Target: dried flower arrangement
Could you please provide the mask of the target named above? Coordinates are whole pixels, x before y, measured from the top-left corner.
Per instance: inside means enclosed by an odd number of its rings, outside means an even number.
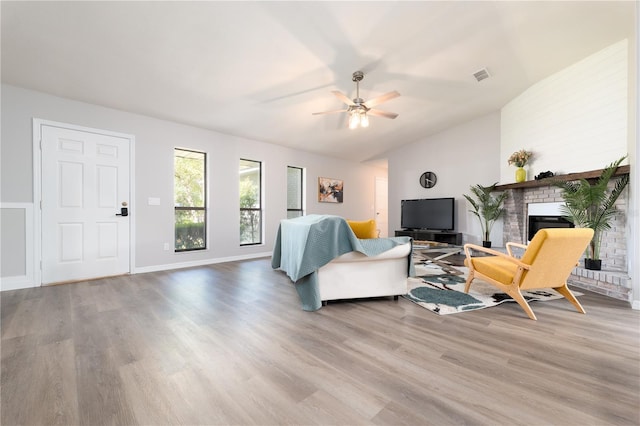
[[[524,167],[531,158],[532,158],[533,154],[531,151],[527,151],[523,149],[515,152],[509,157],[508,162],[509,165],[514,164],[518,167]]]

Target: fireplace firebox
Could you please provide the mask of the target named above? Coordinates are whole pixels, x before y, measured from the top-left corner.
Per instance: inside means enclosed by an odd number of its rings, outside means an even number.
[[[574,224],[568,220],[561,216],[546,216],[530,215],[528,218],[528,240],[531,241],[536,232],[541,229],[546,228],[574,228]]]

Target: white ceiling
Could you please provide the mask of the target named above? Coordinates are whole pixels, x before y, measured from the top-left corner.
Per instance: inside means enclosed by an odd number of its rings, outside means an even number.
[[[621,39],[635,37],[635,2],[454,2],[15,2],[1,1],[2,82],[74,99],[258,140],[358,161],[380,158],[387,151],[499,109],[536,82]],[[329,92],[338,89],[353,99],[356,90],[350,76],[358,69],[366,73],[359,92],[365,100],[396,89],[403,95],[377,107],[400,115],[394,120],[372,116],[370,128],[351,130],[346,128],[346,114],[311,116],[312,112],[339,109],[344,105]],[[478,84],[471,74],[485,66],[493,77]]]

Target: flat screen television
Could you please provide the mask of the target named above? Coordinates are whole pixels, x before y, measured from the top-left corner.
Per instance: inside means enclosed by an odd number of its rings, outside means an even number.
[[[455,206],[455,198],[441,198],[423,199],[401,200],[401,228],[406,229],[434,230],[447,231],[452,231],[456,228],[454,226]]]

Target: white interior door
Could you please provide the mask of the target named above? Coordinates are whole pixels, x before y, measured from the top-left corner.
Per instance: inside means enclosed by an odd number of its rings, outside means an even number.
[[[118,216],[124,203],[129,203],[129,139],[119,137],[52,126],[42,125],[41,141],[42,259],[42,283],[46,284],[95,278],[129,273],[130,216]]]
[[[376,177],[375,186],[375,204],[376,222],[377,226],[380,231],[380,237],[388,237],[388,181],[386,178]]]

